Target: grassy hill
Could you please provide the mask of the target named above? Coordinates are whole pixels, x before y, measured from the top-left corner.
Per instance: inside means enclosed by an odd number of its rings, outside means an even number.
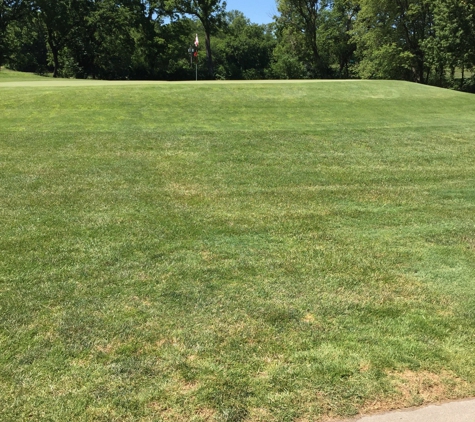
[[[475,96],[401,82],[363,81],[252,83],[120,83],[41,80],[22,83],[0,81],[0,402],[3,420],[297,421],[318,420],[475,394]]]
[[[16,81],[20,82],[33,81],[43,81],[47,78],[44,76],[40,76],[36,74],[27,72],[19,72],[10,70],[0,66],[0,83],[5,82],[11,82]]]

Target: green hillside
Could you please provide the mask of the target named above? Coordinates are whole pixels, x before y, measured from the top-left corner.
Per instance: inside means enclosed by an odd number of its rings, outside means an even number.
[[[21,83],[14,78],[0,82],[0,398],[2,420],[101,421],[315,421],[475,394],[475,96],[402,82],[364,81],[249,83],[145,83],[41,80]]]
[[[0,83],[5,82],[10,82],[17,81],[21,82],[30,81],[43,81],[47,79],[45,76],[40,76],[32,73],[12,71],[12,70],[1,67],[0,70]]]

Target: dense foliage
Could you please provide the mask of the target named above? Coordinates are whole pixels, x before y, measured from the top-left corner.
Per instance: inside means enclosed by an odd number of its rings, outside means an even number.
[[[52,72],[54,76],[111,79],[189,79],[195,74],[188,52],[197,32],[201,41],[198,68],[201,78],[239,79],[336,78],[360,77],[365,78],[400,79],[446,86],[456,84],[467,89],[473,81],[468,78],[475,66],[475,0],[276,0],[279,14],[271,25],[254,24],[239,11],[226,11],[226,2],[221,0],[0,0],[0,64],[17,70],[34,71],[38,73]]]

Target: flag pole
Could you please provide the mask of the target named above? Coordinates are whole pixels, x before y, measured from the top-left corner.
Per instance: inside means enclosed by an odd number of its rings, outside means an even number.
[[[196,83],[198,80],[198,62],[199,58],[198,54],[198,50],[199,42],[198,35],[197,33],[195,38],[196,56],[195,66],[196,78]]]
[[[199,40],[198,39],[198,34],[196,34],[195,42],[194,43],[195,47],[194,49],[192,45],[188,50],[189,55],[190,53],[190,64],[192,68],[193,63],[193,59],[195,59],[195,78],[197,82],[198,80],[198,62],[199,58],[198,53]]]

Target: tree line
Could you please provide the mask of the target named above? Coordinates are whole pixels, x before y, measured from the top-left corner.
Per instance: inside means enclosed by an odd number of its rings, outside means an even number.
[[[194,73],[188,51],[197,32],[201,41],[198,67],[201,79],[363,78],[399,79],[443,86],[456,85],[461,88],[473,87],[473,78],[468,78],[475,66],[475,0],[276,0],[278,14],[270,25],[254,24],[239,11],[227,11],[224,0],[0,0],[0,64],[16,70],[50,73],[57,77],[116,79],[158,79],[175,80],[190,79]]]

